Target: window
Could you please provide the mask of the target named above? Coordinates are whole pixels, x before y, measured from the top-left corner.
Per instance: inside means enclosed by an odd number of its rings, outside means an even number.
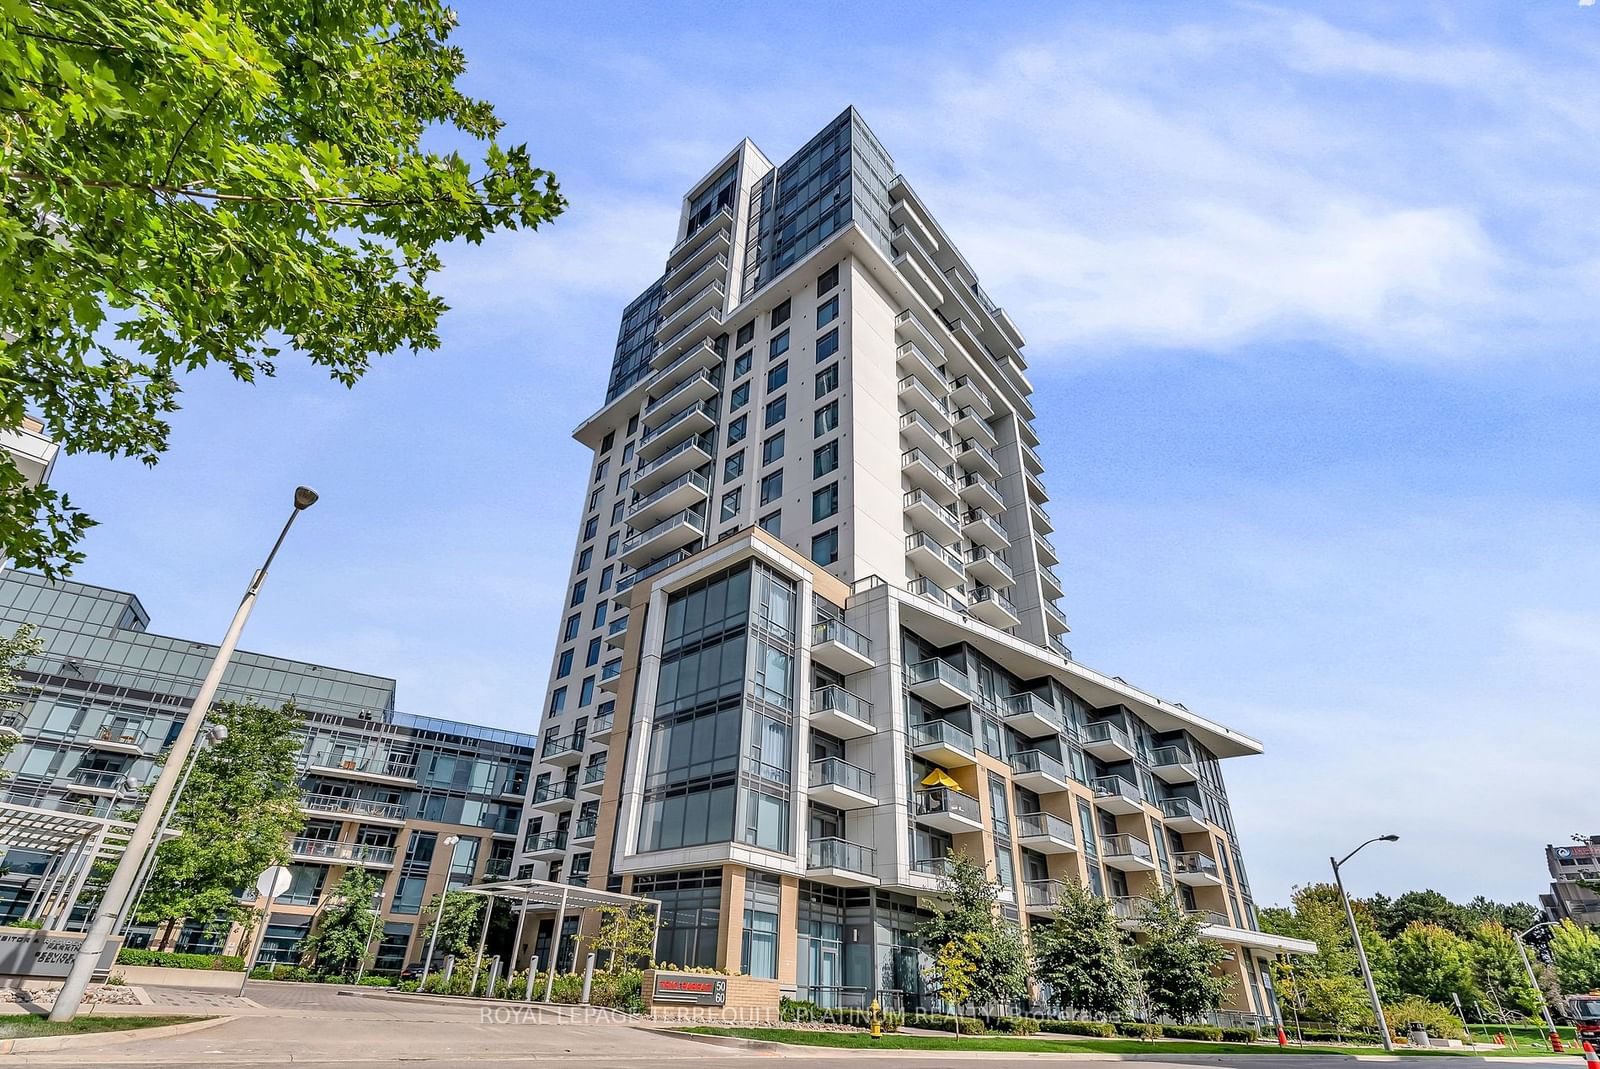
[[[814,399],[820,399],[838,387],[839,383],[839,365],[835,363],[817,373]]]
[[[835,264],[823,272],[818,276],[817,287],[819,296],[827,292],[837,286],[839,279],[839,265]]]
[[[813,522],[817,522],[834,515],[838,512],[839,502],[838,483],[834,482],[813,492]]]
[[[580,695],[578,704],[580,708],[589,704],[593,700],[595,682],[595,678],[593,675],[585,677],[580,686]]]
[[[767,373],[766,388],[769,393],[782,388],[788,382],[788,366],[786,361],[769,368]]]
[[[626,435],[631,436],[638,430],[639,424],[639,418],[637,414],[630,418],[626,431]]]
[[[574,584],[569,605],[576,606],[580,604],[585,600],[587,591],[587,579],[583,579]]]
[[[839,442],[837,438],[817,448],[814,453],[813,478],[821,477],[837,469],[839,465]]]
[[[633,460],[635,448],[634,444],[630,441],[625,445],[622,456],[621,461],[624,465],[628,464]]]
[[[598,663],[601,651],[601,638],[597,636],[590,640],[587,650],[585,664],[586,667],[591,667]]]
[[[760,489],[760,504],[765,505],[781,496],[782,492],[783,472],[779,469],[761,480]]]
[[[728,423],[727,440],[728,444],[732,445],[744,439],[747,433],[747,416],[741,416]]]
[[[609,459],[602,459],[598,464],[595,471],[594,481],[599,482],[605,479],[608,472],[610,463]]]
[[[580,573],[587,570],[592,565],[592,547],[586,547],[580,552],[576,570]]]
[[[781,510],[764,515],[758,522],[761,528],[776,537],[781,537]]]
[[[591,511],[597,509],[603,492],[603,488],[596,488],[590,495],[587,508]]]
[[[791,304],[790,300],[786,300],[774,308],[770,315],[770,327],[774,329],[788,321],[790,316]]]
[[[602,598],[596,605],[593,615],[593,626],[599,627],[605,624],[607,615],[608,602]]]
[[[723,495],[721,505],[720,520],[727,521],[734,519],[740,510],[742,492],[742,488],[736,488]]]
[[[777,357],[788,351],[789,345],[789,333],[787,330],[772,338],[769,343],[769,357]]]
[[[608,453],[614,444],[615,436],[615,431],[609,431],[604,437],[600,449],[600,453]]]
[[[724,482],[730,482],[742,475],[744,468],[744,454],[741,450],[725,458],[723,476]]]
[[[631,480],[631,470],[624,470],[618,474],[616,487],[616,491],[619,495],[625,492],[629,485]]]
[[[613,557],[617,552],[620,541],[620,532],[614,531],[608,537],[606,544],[606,557]]]
[[[737,329],[735,343],[736,347],[741,347],[750,343],[753,339],[755,326],[753,319]]]
[[[622,520],[625,509],[625,502],[618,500],[613,506],[609,521],[611,525],[616,525]]]
[[[834,401],[817,410],[814,417],[814,435],[819,437],[836,429],[839,423],[838,408],[838,402]]]
[[[599,521],[597,516],[590,516],[586,522],[583,531],[583,538],[586,540],[592,538],[596,535]]]
[[[549,711],[552,716],[560,713],[564,709],[567,695],[567,688],[564,686],[558,688],[552,692]]]
[[[816,326],[820,328],[834,321],[838,315],[839,297],[835,296],[819,306],[817,310]]]
[[[742,408],[749,402],[751,386],[750,382],[744,382],[733,389],[730,395],[729,410],[730,414]]]
[[[785,444],[785,433],[781,431],[766,440],[763,444],[762,453],[762,461],[763,465],[769,464],[783,457]]]
[[[559,656],[556,671],[556,678],[563,678],[569,675],[572,667],[573,659],[573,650],[569,648],[562,651]]]
[[[607,564],[600,575],[599,592],[605,592],[611,588],[614,574],[614,565]]]
[[[753,362],[753,349],[740,354],[735,358],[732,376],[736,379],[750,372]]]
[[[811,548],[811,558],[815,564],[826,566],[838,561],[838,528],[832,528],[813,537]]]
[[[818,339],[816,349],[816,361],[820,362],[835,354],[839,347],[838,329],[834,328]]]
[[[567,618],[563,632],[563,636],[562,641],[569,641],[577,637],[581,624],[581,614],[573,614]]]
[[[775,398],[767,403],[764,418],[764,426],[769,427],[783,420],[786,415],[786,395]]]

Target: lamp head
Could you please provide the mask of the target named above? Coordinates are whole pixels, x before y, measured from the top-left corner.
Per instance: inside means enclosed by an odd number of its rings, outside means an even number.
[[[1395,834],[1387,834],[1379,837],[1379,841],[1386,842],[1395,842],[1399,840],[1399,836]]]
[[[294,494],[294,508],[299,512],[318,502],[319,496],[312,488],[303,485],[297,487]]]

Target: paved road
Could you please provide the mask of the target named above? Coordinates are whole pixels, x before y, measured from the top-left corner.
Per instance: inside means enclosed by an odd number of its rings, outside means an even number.
[[[235,1014],[235,1020],[186,1035],[83,1047],[58,1053],[8,1055],[6,1065],[126,1067],[171,1066],[199,1069],[292,1065],[306,1069],[339,1069],[346,1066],[457,1069],[528,1069],[529,1065],[581,1066],[585,1069],[624,1069],[694,1063],[697,1069],[744,1069],[765,1062],[802,1060],[807,1069],[860,1069],[863,1061],[877,1061],[886,1069],[974,1069],[977,1064],[1005,1066],[1067,1061],[1074,1067],[1112,1069],[1119,1062],[1082,1056],[833,1051],[814,1049],[783,1053],[714,1046],[612,1020],[599,1020],[569,1011],[551,1010],[519,1017],[470,1006],[352,997],[324,985],[252,984],[244,1002],[226,997],[190,998],[195,992],[150,989],[156,1001],[174,1009]],[[1164,1056],[1136,1055],[1145,1068],[1212,1066],[1283,1069],[1353,1069],[1352,1059],[1321,1056]],[[1512,1059],[1451,1058],[1438,1069],[1513,1069]],[[1581,1069],[1583,1062],[1530,1059],[1549,1069]]]

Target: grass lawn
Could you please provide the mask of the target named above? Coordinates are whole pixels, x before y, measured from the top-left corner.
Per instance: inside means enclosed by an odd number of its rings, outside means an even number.
[[[210,1019],[205,1017],[181,1016],[147,1016],[81,1015],[69,1022],[52,1022],[43,1016],[23,1015],[0,1015],[0,1039],[9,1039],[82,1034],[148,1028]]]
[[[1025,1053],[1070,1052],[1076,1053],[1163,1054],[1355,1054],[1382,1053],[1379,1047],[1295,1046],[1284,1049],[1272,1044],[1217,1043],[1194,1041],[1145,1041],[1130,1039],[1090,1039],[1082,1037],[1034,1038],[1000,1036],[932,1037],[888,1034],[876,1041],[864,1032],[845,1033],[771,1028],[732,1028],[694,1027],[683,1031],[806,1046],[865,1049],[956,1050]],[[1463,1049],[1396,1051],[1401,1054],[1414,1057],[1479,1055],[1490,1056],[1533,1053],[1526,1047],[1520,1052],[1505,1051],[1477,1052]]]

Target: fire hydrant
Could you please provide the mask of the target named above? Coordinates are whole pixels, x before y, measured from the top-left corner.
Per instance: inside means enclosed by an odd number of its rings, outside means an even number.
[[[870,1037],[876,1040],[882,1038],[881,1015],[881,1006],[879,1000],[875,998],[870,1005]]]

